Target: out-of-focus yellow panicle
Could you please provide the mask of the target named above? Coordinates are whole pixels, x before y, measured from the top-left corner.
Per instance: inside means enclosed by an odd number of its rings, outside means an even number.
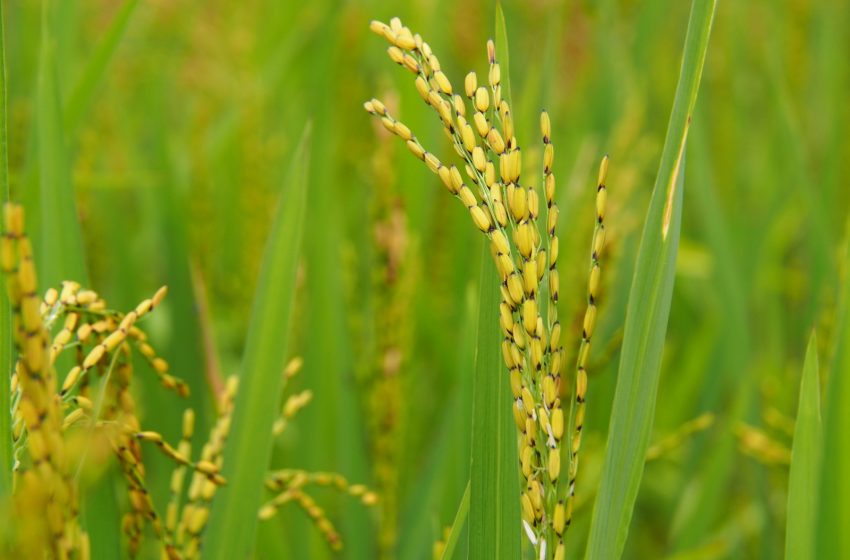
[[[77,477],[73,475],[88,462],[102,462],[106,460],[99,441],[108,441],[115,454],[128,485],[131,510],[124,522],[130,553],[139,549],[143,523],[150,523],[161,542],[166,557],[175,558],[176,553],[162,529],[162,525],[145,488],[145,474],[140,447],[130,436],[137,432],[139,439],[152,442],[179,463],[186,463],[188,452],[173,449],[158,433],[140,430],[129,388],[132,379],[131,344],[148,358],[155,359],[155,352],[145,341],[144,333],[134,325],[138,318],[148,313],[161,303],[167,291],[164,287],[126,314],[110,311],[105,301],[93,290],[82,289],[78,282],[64,281],[60,289],[47,289],[43,302],[37,295],[37,281],[30,242],[23,233],[23,212],[17,205],[4,206],[4,234],[2,240],[3,271],[9,276],[7,285],[17,311],[15,335],[21,355],[16,367],[14,390],[17,396],[15,435],[16,457],[24,446],[29,460],[15,462],[19,480],[32,480],[45,489],[50,500],[42,515],[32,523],[42,523],[46,529],[44,540],[54,557],[89,557],[88,536],[82,532],[77,521]],[[77,363],[65,375],[58,393],[55,388],[53,365],[58,355],[70,346],[76,346]],[[103,385],[96,411],[89,396],[88,370],[97,367],[98,374],[112,372]],[[41,314],[48,315],[51,323],[63,325],[51,341]],[[182,386],[180,381],[164,374],[163,385]],[[83,427],[92,434],[84,437]]]
[[[63,431],[65,424],[55,393],[53,374],[48,357],[49,337],[41,317],[41,302],[37,295],[37,281],[31,245],[24,233],[23,210],[15,204],[8,203],[4,206],[3,261],[3,270],[7,277],[7,287],[14,314],[14,334],[16,343],[22,354],[16,365],[14,389],[18,408],[13,411],[16,422],[14,430],[16,456],[23,459],[20,448],[25,446],[28,462],[16,461],[17,478],[21,482],[13,499],[25,509],[33,506],[38,500],[47,499],[46,506],[37,507],[38,516],[22,517],[17,521],[24,529],[43,533],[43,544],[53,557],[65,557],[76,553],[80,540],[80,529],[76,521],[76,492],[68,475],[68,464]],[[41,489],[39,494],[35,489],[36,485]]]
[[[714,424],[715,418],[713,413],[705,413],[685,423],[672,433],[651,445],[647,451],[646,456],[647,461],[655,460],[669,453],[684,443],[693,434],[709,428]]]
[[[790,464],[791,456],[791,450],[783,444],[773,438],[762,429],[742,423],[739,423],[734,429],[741,451],[768,466],[781,465],[786,466]]]
[[[321,472],[311,473],[300,470],[285,469],[270,473],[266,480],[266,487],[270,490],[279,492],[275,497],[260,508],[258,515],[261,520],[267,520],[273,517],[281,506],[291,501],[298,503],[313,519],[320,531],[325,535],[332,547],[341,545],[341,540],[335,531],[328,532],[332,527],[324,516],[323,512],[303,490],[306,485],[312,484],[329,487],[333,487],[356,498],[366,506],[375,506],[378,502],[378,495],[361,484],[350,485],[344,477],[338,474]],[[328,538],[331,533],[334,538]]]

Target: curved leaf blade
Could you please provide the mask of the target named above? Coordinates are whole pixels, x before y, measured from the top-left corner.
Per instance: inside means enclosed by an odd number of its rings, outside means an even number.
[[[715,0],[693,0],[681,70],[658,173],[644,226],[628,303],[622,350],[599,492],[595,503],[586,555],[590,559],[615,559],[622,555],[642,475],[653,422],[662,355],[675,277],[675,263],[679,238],[683,197],[684,158],[687,134],[696,99],[716,4]]]

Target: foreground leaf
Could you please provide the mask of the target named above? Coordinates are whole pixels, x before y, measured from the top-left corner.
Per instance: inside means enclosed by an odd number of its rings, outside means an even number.
[[[798,409],[795,427],[789,478],[785,552],[787,560],[812,558],[815,550],[815,519],[817,503],[818,481],[821,457],[822,433],[820,406],[820,394],[819,371],[816,335],[812,333],[807,348],[801,383]]]
[[[498,314],[498,307],[500,300],[499,279],[490,255],[489,245],[485,242],[483,249],[480,288],[478,332],[473,389],[471,484],[469,519],[469,558],[520,558],[519,479],[516,430],[511,414],[511,395],[508,376],[501,359]]]
[[[42,286],[57,286],[64,280],[72,279],[84,285],[88,285],[81,231],[67,153],[58,84],[56,78],[56,67],[55,38],[50,31],[46,9],[42,25],[42,42],[38,73],[35,122],[36,128],[36,143],[39,178],[39,205],[37,222],[40,226],[36,255],[39,274]]]
[[[446,540],[445,547],[441,556],[442,560],[450,560],[453,556],[459,538],[467,519],[469,509],[470,497],[470,484],[468,484],[465,490],[460,503],[448,537]]]
[[[683,62],[658,173],[641,239],[628,305],[622,350],[600,486],[593,513],[587,551],[587,558],[608,560],[619,558],[623,551],[641,479],[653,421],[662,354],[674,283],[675,265],[680,229],[686,140],[704,63],[716,2],[712,0],[694,0],[685,43]]]
[[[850,557],[850,512],[850,440],[847,435],[850,431],[850,244],[845,255],[842,286],[833,343],[834,358],[830,370],[826,388],[823,433],[823,449],[826,454],[822,463],[817,520],[817,549],[814,557],[820,559],[842,559]]]

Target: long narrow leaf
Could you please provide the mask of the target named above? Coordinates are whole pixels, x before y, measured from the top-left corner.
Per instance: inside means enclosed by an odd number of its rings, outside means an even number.
[[[497,273],[490,257],[489,246],[483,246],[479,290],[479,312],[473,393],[472,442],[469,525],[469,558],[518,558],[521,550],[519,503],[519,479],[516,430],[511,417],[511,395],[508,378],[500,356],[498,325],[498,307],[500,300]],[[504,76],[503,85],[505,98],[510,104],[509,53],[504,15],[500,3],[496,9],[496,48]]]
[[[687,134],[696,99],[716,4],[715,0],[693,0],[680,76],[660,164],[642,236],[629,298],[621,357],[601,481],[592,519],[586,557],[593,559],[617,559],[623,551],[642,474],[653,421],[662,354],[674,283],[675,263],[679,238],[683,197],[684,158]]]
[[[112,22],[84,69],[80,77],[68,97],[64,113],[66,130],[70,132],[75,130],[86,110],[91,103],[97,86],[103,77],[110,61],[127,30],[129,22],[140,0],[127,0]]]
[[[39,176],[39,214],[40,234],[37,238],[37,263],[42,286],[56,286],[63,280],[74,280],[84,284],[88,283],[80,228],[70,170],[65,144],[65,137],[59,92],[56,76],[55,40],[48,25],[48,18],[45,14],[42,26],[42,41],[38,75],[36,106],[36,135]]]
[[[816,335],[812,333],[807,348],[801,383],[798,409],[792,451],[789,480],[785,551],[787,560],[812,558],[815,550],[815,519],[817,503],[818,481],[821,457],[822,431],[820,407],[820,394],[819,371]]]
[[[229,439],[223,458],[223,474],[228,482],[214,501],[204,549],[206,558],[228,559],[249,557],[257,528],[257,515],[262,499],[264,474],[268,468],[273,440],[272,427],[278,411],[284,383],[283,370],[287,356],[297,271],[301,249],[307,188],[308,146],[310,134],[307,128],[293,157],[275,222],[266,249],[254,303]]]
[[[6,296],[5,281],[0,274],[0,505],[4,501],[4,497],[11,493],[12,444],[10,406],[10,383],[12,367],[11,313],[10,304]],[[0,206],[9,199],[6,89],[5,33],[4,6],[0,1]]]
[[[485,243],[481,267],[478,333],[473,391],[471,478],[471,489],[469,519],[469,558],[519,558],[520,548],[519,481],[516,428],[511,417],[511,397],[507,373],[503,367],[499,350],[498,307],[500,296],[498,277],[488,247]]]
[[[841,559],[850,557],[850,531],[846,530],[850,522],[850,471],[850,441],[847,436],[850,431],[850,244],[848,244],[845,255],[842,286],[833,343],[834,356],[830,369],[825,394],[823,450],[829,455],[823,459],[820,482],[819,503],[817,514],[817,549],[814,558],[825,559]]]
[[[470,496],[470,483],[467,486],[460,503],[448,537],[446,540],[445,547],[441,556],[441,560],[451,560],[452,558],[461,533],[466,522],[469,510]]]

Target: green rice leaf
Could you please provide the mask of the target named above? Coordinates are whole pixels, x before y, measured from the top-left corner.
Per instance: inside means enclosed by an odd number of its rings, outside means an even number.
[[[457,544],[468,516],[470,501],[470,485],[468,482],[460,503],[442,554],[442,560],[450,560],[453,556]]]
[[[42,40],[38,74],[35,123],[39,177],[39,217],[40,231],[36,239],[36,257],[41,287],[56,286],[63,280],[72,279],[86,285],[88,276],[86,271],[81,232],[65,142],[65,137],[59,92],[56,76],[55,39],[50,31],[46,8],[42,24]]]
[[[140,0],[127,0],[113,20],[84,69],[80,77],[68,97],[64,113],[66,131],[74,132],[91,103],[98,85],[101,81],[109,64],[126,32],[130,20]]]
[[[287,359],[297,270],[301,251],[307,190],[308,151],[310,131],[308,126],[293,157],[273,228],[267,244],[255,297],[244,357],[239,390],[235,401],[230,436],[224,453],[222,473],[229,483],[219,491],[214,501],[204,547],[204,558],[232,559],[249,557],[254,543],[258,519],[257,514],[262,500],[264,475],[270,460],[273,440],[272,427],[278,413],[284,384],[283,370]]]
[[[10,303],[6,295],[5,280],[0,273],[0,381],[0,442],[0,503],[4,502],[4,497],[11,493],[12,446],[10,403],[10,382],[13,363],[13,351],[11,335],[11,314]],[[9,200],[8,166],[8,156],[6,92],[5,35],[4,5],[0,1],[0,206]]]
[[[833,344],[834,356],[826,386],[825,395],[823,450],[828,454],[822,464],[816,526],[817,532],[815,559],[841,559],[850,557],[850,533],[846,530],[850,522],[850,478],[847,474],[850,470],[850,441],[847,436],[850,431],[850,273],[850,243],[845,256],[841,293]]]
[[[480,286],[478,331],[473,390],[471,480],[469,523],[469,558],[520,558],[519,480],[516,430],[511,414],[511,397],[508,376],[502,363],[499,346],[498,311],[500,296],[498,276],[491,258],[488,243],[484,242]]]
[[[822,431],[820,405],[820,387],[816,337],[813,331],[808,344],[802,377],[791,459],[789,480],[785,551],[786,560],[814,558],[815,544],[815,519],[817,504],[818,480],[821,457]]]
[[[591,559],[617,559],[623,551],[641,479],[654,416],[661,361],[673,290],[683,197],[686,139],[704,63],[716,2],[712,0],[693,0],[680,76],[658,173],[644,226],[628,303],[623,342],[608,438],[599,491],[595,503],[586,555]]]

